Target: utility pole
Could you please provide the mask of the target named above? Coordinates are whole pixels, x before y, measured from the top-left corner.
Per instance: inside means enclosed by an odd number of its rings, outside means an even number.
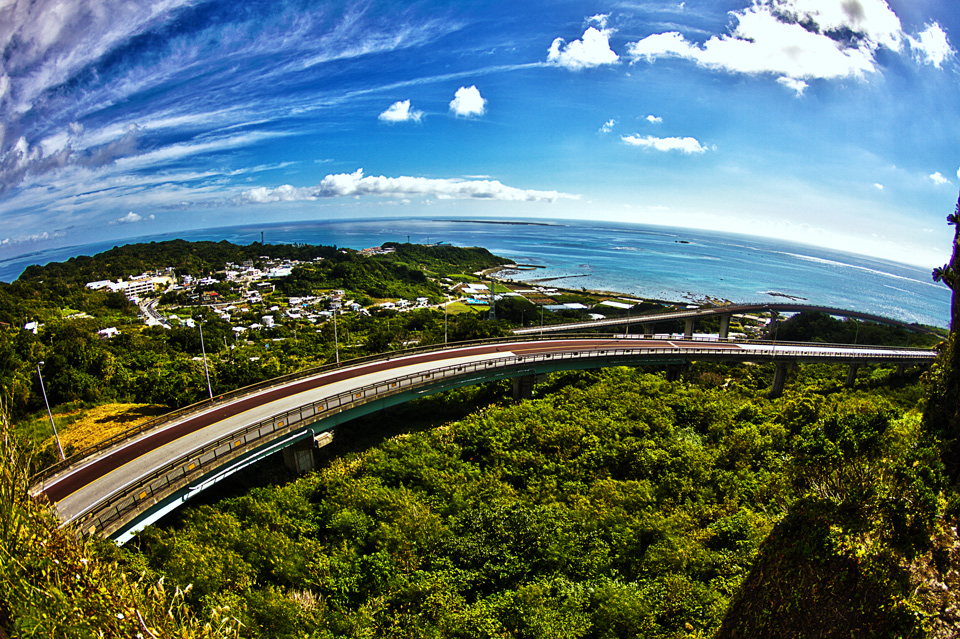
[[[495,283],[492,277],[490,280],[490,303],[488,319],[491,320],[496,320],[495,293]]]
[[[198,321],[198,325],[200,333],[201,345],[203,357],[205,375],[208,388],[209,397],[211,401],[213,400],[212,387],[210,381],[207,360],[205,352],[205,348],[203,335],[202,330],[202,319]]]
[[[540,333],[540,337],[544,336],[543,335],[543,324],[544,318],[543,314],[544,310],[544,306],[545,305],[541,304],[541,312]]]
[[[65,456],[54,422],[47,398],[40,368],[44,363],[43,361],[39,361],[37,366],[37,370],[43,396],[49,419],[57,444],[61,460],[65,460]]]
[[[339,355],[338,339],[337,326],[337,309],[334,309],[333,312],[334,325],[335,347],[335,358],[336,364],[338,367],[340,362]]]
[[[444,344],[448,344],[448,314],[447,307],[449,303],[449,299],[447,298],[444,304]],[[445,299],[447,296],[445,294]]]

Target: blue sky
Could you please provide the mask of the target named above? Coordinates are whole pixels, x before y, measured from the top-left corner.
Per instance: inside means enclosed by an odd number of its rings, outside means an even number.
[[[392,216],[578,218],[675,225],[767,235],[933,267],[948,259],[952,236],[943,218],[954,209],[960,184],[960,9],[953,0],[830,0],[547,2],[348,2],[136,0],[0,0],[0,258],[60,245],[242,223]]]

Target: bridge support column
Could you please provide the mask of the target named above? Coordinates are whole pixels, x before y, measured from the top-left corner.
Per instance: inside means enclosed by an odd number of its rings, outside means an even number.
[[[773,383],[769,397],[772,398],[776,398],[781,396],[783,392],[785,384],[787,371],[790,363],[781,362],[777,362],[775,372]]]
[[[333,442],[333,433],[328,430],[312,438],[299,441],[283,450],[284,464],[292,471],[297,474],[302,474],[313,470],[315,466],[314,463],[313,450],[327,445]]]
[[[298,442],[284,449],[283,454],[284,463],[288,469],[297,474],[302,474],[314,469],[313,450],[313,439]]]
[[[644,323],[642,326],[644,335],[654,335],[654,323]]]
[[[720,324],[719,335],[720,339],[725,339],[728,337],[730,320],[731,320],[731,314],[722,314],[720,317]]]
[[[906,365],[901,363],[897,366],[896,377],[900,377],[904,376],[906,369]]]
[[[776,329],[777,323],[779,316],[776,311],[771,311],[771,317],[767,325],[766,331],[765,331],[767,339],[773,339],[776,334]]]
[[[855,386],[857,373],[859,366],[860,365],[855,363],[850,365],[848,372],[846,383],[846,386],[851,388]]]
[[[680,377],[683,370],[683,364],[668,364],[666,367],[666,377],[667,381],[672,382],[680,381]]]
[[[513,378],[513,398],[516,402],[522,399],[531,399],[535,380],[535,375],[526,375]]]
[[[689,340],[692,337],[695,324],[695,318],[690,317],[685,320],[684,337]]]

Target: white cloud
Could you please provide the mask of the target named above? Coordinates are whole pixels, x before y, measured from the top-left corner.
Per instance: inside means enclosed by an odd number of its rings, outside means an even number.
[[[602,125],[599,132],[606,134],[611,132],[617,123],[616,119],[611,118]]]
[[[884,185],[879,183],[874,183],[873,186],[877,189],[881,191],[884,189]]]
[[[482,97],[475,85],[468,87],[461,87],[456,91],[454,99],[450,102],[449,106],[450,110],[454,112],[456,116],[462,116],[466,117],[475,116],[482,116],[485,112],[487,100]]]
[[[957,176],[959,180],[960,178],[960,168],[958,168],[957,172]]]
[[[580,196],[553,191],[545,191],[522,189],[507,186],[496,180],[436,179],[404,176],[392,178],[383,176],[364,177],[362,168],[351,174],[329,174],[318,185],[309,187],[295,187],[286,184],[275,188],[259,187],[245,191],[241,194],[241,200],[248,203],[259,203],[305,201],[337,197],[381,196],[388,197],[431,196],[440,199],[485,199],[515,201],[555,201],[559,199],[579,199]]]
[[[672,151],[678,151],[685,154],[704,153],[709,150],[693,137],[686,137],[682,138],[676,137],[660,138],[652,136],[641,137],[638,135],[621,136],[621,140],[628,145],[641,147],[665,152]]]
[[[628,53],[633,61],[644,60],[652,62],[661,57],[675,57],[696,59],[699,49],[686,40],[680,32],[667,32],[658,34],[653,34],[641,40],[627,45]]]
[[[809,85],[804,81],[784,76],[777,79],[777,82],[791,90],[795,91],[797,96],[801,96]]]
[[[938,171],[928,176],[937,186],[951,183],[949,179],[944,176]],[[958,175],[960,175],[960,171],[958,171]]]
[[[0,81],[1,96],[7,95],[11,112],[19,114],[27,112],[39,96],[52,87],[60,85],[119,44],[141,33],[162,16],[189,2],[189,0],[160,0],[156,2],[140,0],[104,0],[97,2],[50,0],[39,0],[35,2],[15,2],[0,8],[0,49],[6,53],[4,65],[14,80],[6,82]]]
[[[660,124],[663,122],[663,118],[658,116],[652,115],[653,114],[646,116],[646,120],[650,123],[653,124]]]
[[[880,48],[901,52],[907,40],[917,56],[929,63],[938,66],[953,53],[941,28],[936,24],[930,25],[916,38],[906,35],[897,16],[884,0],[757,0],[751,7],[730,14],[736,22],[727,34],[717,35],[700,44],[689,41],[679,32],[658,33],[627,45],[628,55],[633,63],[642,60],[652,62],[665,56],[688,59],[703,67],[728,72],[752,74],[771,73],[782,77],[777,81],[800,94],[807,87],[803,80],[860,77],[877,70],[876,55]]]
[[[126,215],[110,222],[111,225],[126,224],[138,223],[144,220],[151,220],[155,219],[155,215],[151,215],[144,217],[131,211]]]
[[[27,243],[39,242],[47,240],[62,238],[67,235],[64,231],[58,230],[51,233],[46,231],[37,233],[12,237],[6,237],[0,241],[0,245],[20,244]]]
[[[586,29],[581,39],[576,40],[566,43],[564,39],[559,37],[553,41],[548,51],[547,61],[570,70],[578,70],[595,67],[607,64],[616,64],[619,60],[619,56],[610,48],[609,37],[613,34],[613,30],[606,29],[608,15],[596,15],[588,20],[598,24],[600,28],[591,26]]]
[[[919,33],[917,37],[907,36],[907,40],[917,59],[922,63],[932,64],[937,68],[941,68],[943,62],[956,54],[955,50],[951,47],[947,39],[946,34],[938,23],[926,24],[926,29]]]
[[[597,24],[601,30],[605,29],[609,18],[609,14],[597,14],[588,18],[588,22],[593,22]]]
[[[411,110],[411,101],[409,100],[398,101],[394,103],[378,116],[379,120],[393,123],[400,122],[420,122],[423,112],[416,110]]]

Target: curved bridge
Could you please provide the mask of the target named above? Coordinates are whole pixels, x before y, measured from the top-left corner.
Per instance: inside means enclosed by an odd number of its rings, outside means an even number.
[[[921,349],[756,342],[582,338],[578,339],[502,340],[393,355],[285,378],[192,407],[154,425],[131,432],[106,447],[70,459],[41,476],[30,492],[50,499],[63,523],[75,525],[82,534],[110,537],[122,543],[147,524],[152,523],[204,489],[260,459],[291,446],[313,447],[314,439],[347,420],[443,390],[506,378],[519,378],[514,391],[532,388],[534,375],[556,371],[614,366],[665,365],[669,370],[693,360],[778,363],[773,393],[782,388],[786,367],[794,362],[847,362],[855,375],[856,366],[868,363],[891,363],[899,366],[930,363],[937,353]]]
[[[863,312],[816,305],[773,302],[769,303],[739,304],[672,311],[606,319],[514,329],[513,335],[529,335],[597,329],[636,324],[644,325],[644,332],[648,334],[654,332],[649,328],[659,322],[682,320],[686,322],[685,337],[691,338],[696,319],[705,317],[720,316],[721,322],[719,335],[722,339],[727,338],[730,318],[735,314],[763,312],[821,312],[836,316],[860,319],[897,326],[913,331],[934,333],[925,327],[881,316]]]

